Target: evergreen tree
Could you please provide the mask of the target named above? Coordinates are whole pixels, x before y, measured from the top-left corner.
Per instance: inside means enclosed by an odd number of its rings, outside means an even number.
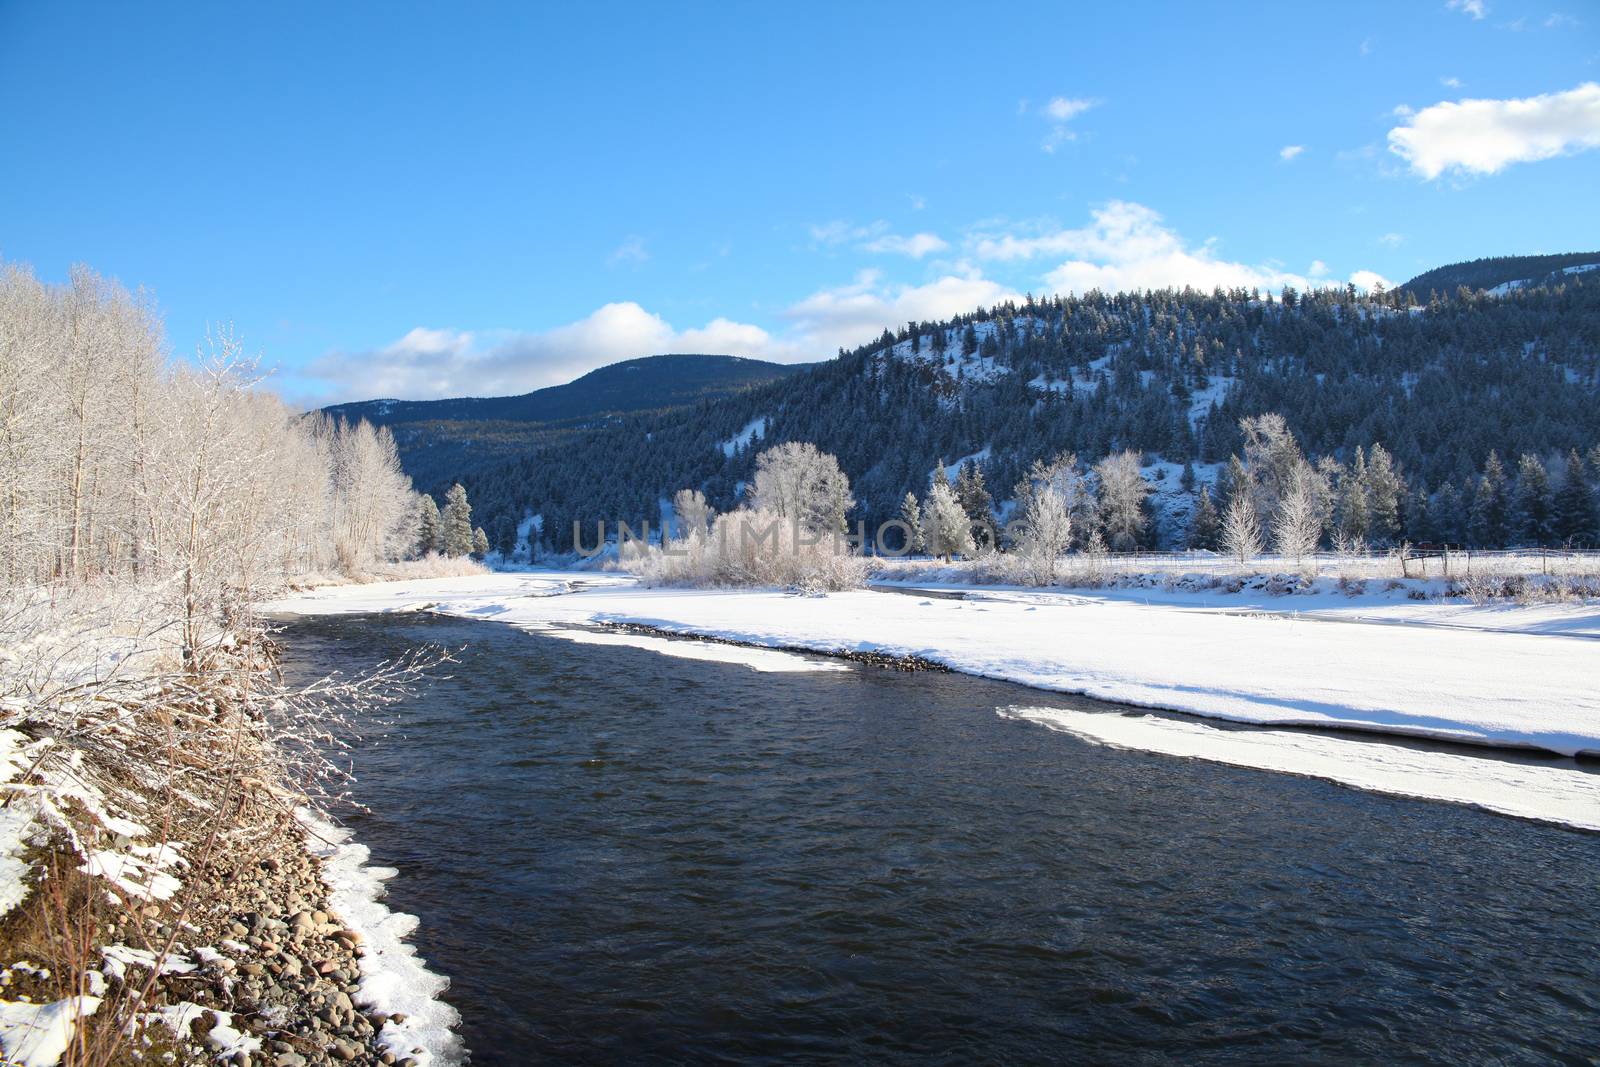
[[[958,502],[970,520],[977,528],[974,532],[976,548],[983,549],[994,547],[989,532],[994,527],[994,510],[992,498],[985,485],[982,470],[973,460],[967,460],[962,464],[954,490]]]
[[[1400,533],[1400,509],[1403,492],[1403,484],[1387,451],[1376,442],[1369,453],[1366,476],[1369,537],[1376,545],[1390,545],[1395,543]]]
[[[1466,511],[1460,494],[1452,482],[1446,481],[1428,503],[1428,519],[1432,537],[1447,544],[1463,544],[1466,540]]]
[[[1517,539],[1529,546],[1547,545],[1553,537],[1553,523],[1554,503],[1547,471],[1538,457],[1530,453],[1524,453],[1519,460],[1514,507]]]
[[[915,494],[908,491],[903,499],[898,517],[908,528],[910,532],[906,534],[907,542],[904,548],[909,552],[921,551],[924,547],[924,541],[922,533],[922,522],[921,509]]]
[[[1566,544],[1588,546],[1600,541],[1600,518],[1597,514],[1595,496],[1588,482],[1584,462],[1575,448],[1569,453],[1564,483],[1555,503],[1555,533]]]
[[[1475,546],[1481,548],[1504,548],[1509,538],[1509,503],[1507,499],[1507,479],[1502,465],[1495,451],[1491,450],[1488,455],[1473,498],[1469,524],[1470,539]]]
[[[466,489],[458,482],[452,485],[446,495],[446,505],[442,512],[442,548],[445,554],[451,556],[465,556],[473,551],[473,527]]]
[[[1221,526],[1220,514],[1212,500],[1209,486],[1201,486],[1197,503],[1191,520],[1188,537],[1188,547],[1213,551],[1217,550]]]
[[[441,527],[441,515],[436,503],[431,494],[421,494],[418,500],[418,513],[416,547],[415,551],[418,556],[440,551],[442,547]]]
[[[472,554],[480,560],[486,556],[489,551],[489,541],[486,533],[482,527],[478,527],[473,531],[472,548]]]
[[[1338,542],[1345,546],[1352,548],[1366,541],[1370,531],[1369,494],[1368,473],[1364,451],[1358,446],[1352,465],[1341,473],[1336,505]]]

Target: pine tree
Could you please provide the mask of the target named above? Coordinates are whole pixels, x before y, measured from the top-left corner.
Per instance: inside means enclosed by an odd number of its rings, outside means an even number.
[[[992,498],[985,485],[982,470],[973,460],[967,460],[961,466],[954,489],[957,501],[970,520],[977,528],[974,533],[976,547],[983,549],[994,547],[989,532],[994,527],[994,510]]]
[[[418,519],[416,545],[415,551],[418,556],[440,551],[442,546],[440,512],[431,494],[422,494],[418,500]]]
[[[452,485],[446,495],[446,505],[442,512],[442,547],[445,554],[451,556],[465,556],[473,551],[473,528],[471,520],[471,510],[465,488],[458,482]]]
[[[1428,518],[1432,536],[1442,542],[1449,544],[1463,544],[1466,539],[1466,521],[1465,510],[1460,493],[1451,482],[1446,481],[1434,495],[1428,505]]]
[[[1364,451],[1358,446],[1352,465],[1343,472],[1340,478],[1336,504],[1338,537],[1337,541],[1348,548],[1353,548],[1366,540],[1370,532],[1369,491],[1369,481]]]
[[[478,527],[473,531],[472,550],[472,555],[480,559],[484,558],[489,550],[489,541],[486,533],[482,527]]]
[[[1374,443],[1368,456],[1367,473],[1367,509],[1370,538],[1377,545],[1389,545],[1395,543],[1400,533],[1400,507],[1403,490],[1403,484],[1387,451],[1380,444]]]
[[[1503,467],[1495,451],[1490,450],[1472,502],[1469,529],[1471,541],[1478,548],[1504,548],[1509,538],[1507,479]]]
[[[907,542],[904,547],[907,552],[921,551],[924,547],[922,528],[921,508],[914,493],[908,491],[903,499],[898,518],[908,527]]]
[[[1514,508],[1516,537],[1527,546],[1547,545],[1553,537],[1553,517],[1554,505],[1548,473],[1538,457],[1525,452],[1519,459]]]
[[[1591,545],[1600,540],[1600,517],[1597,513],[1594,493],[1588,482],[1584,462],[1575,448],[1569,453],[1564,483],[1555,503],[1555,532],[1564,543],[1583,546]]]
[[[1219,512],[1211,498],[1209,486],[1201,486],[1197,503],[1190,525],[1188,540],[1188,547],[1215,551],[1218,547],[1221,523]]]

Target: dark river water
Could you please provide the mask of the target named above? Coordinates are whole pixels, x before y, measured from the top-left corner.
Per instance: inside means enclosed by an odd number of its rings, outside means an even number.
[[[1600,1052],[1600,837],[1449,806],[1364,793],[1315,780],[1109,749],[994,713],[1009,704],[1096,707],[1094,703],[967,677],[857,667],[846,672],[779,674],[532,635],[497,624],[408,615],[296,621],[283,633],[293,674],[359,669],[420,642],[463,647],[457,663],[391,716],[395,727],[357,748],[358,796],[373,812],[347,819],[379,863],[398,867],[389,903],[422,919],[414,941],[435,970],[447,975],[474,1064],[828,1062],[1036,1063],[1594,1063]]]

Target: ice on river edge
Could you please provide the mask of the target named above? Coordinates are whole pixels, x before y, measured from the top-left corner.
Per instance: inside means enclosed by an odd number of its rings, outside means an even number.
[[[389,1015],[404,1014],[404,1023],[386,1022],[378,1035],[378,1044],[401,1060],[411,1057],[424,1067],[440,1067],[464,1061],[465,1048],[453,1028],[460,1022],[457,1011],[439,997],[449,984],[448,979],[429,970],[407,940],[419,922],[414,916],[389,909],[383,902],[384,882],[399,873],[393,868],[369,866],[369,848],[352,840],[352,833],[303,808],[297,814],[307,831],[309,851],[323,861],[323,873],[330,890],[330,906],[343,922],[362,936],[361,976],[356,1001]]]

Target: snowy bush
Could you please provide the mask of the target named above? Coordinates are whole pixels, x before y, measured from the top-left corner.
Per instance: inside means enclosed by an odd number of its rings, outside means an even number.
[[[866,576],[866,561],[854,553],[842,535],[817,534],[773,511],[757,509],[733,512],[716,517],[707,533],[691,532],[688,537],[668,543],[665,548],[632,546],[633,558],[624,560],[646,584],[707,587],[781,586],[810,591],[842,590],[862,586]]]

